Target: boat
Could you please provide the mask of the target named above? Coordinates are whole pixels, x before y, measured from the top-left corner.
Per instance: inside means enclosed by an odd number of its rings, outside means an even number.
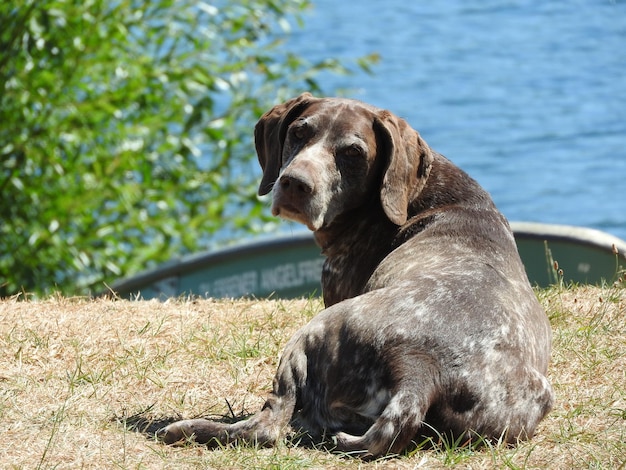
[[[109,291],[122,298],[161,299],[185,296],[195,296],[217,298],[288,298],[321,296],[320,280],[324,259],[310,232],[297,232],[292,234],[245,241],[218,250],[189,255],[114,283]],[[520,255],[531,283],[539,288],[557,284],[593,284],[612,283],[626,275],[626,242],[605,232],[583,227],[526,222],[511,222]]]

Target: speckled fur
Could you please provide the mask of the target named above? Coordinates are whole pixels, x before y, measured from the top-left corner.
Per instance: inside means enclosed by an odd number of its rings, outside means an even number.
[[[390,113],[356,101],[340,99],[319,99],[306,94],[273,108],[261,118],[255,130],[257,151],[264,174],[258,193],[265,194],[273,188],[273,214],[307,224],[327,257],[322,279],[326,309],[295,334],[285,348],[270,395],[263,409],[248,420],[229,425],[203,420],[187,420],[170,425],[159,434],[168,444],[192,436],[199,442],[255,441],[269,446],[282,437],[290,425],[307,433],[313,440],[331,440],[338,450],[368,457],[400,452],[423,436],[432,436],[434,432],[470,440],[489,439],[511,444],[530,437],[553,404],[553,392],[545,376],[550,356],[551,334],[548,321],[529,284],[508,224],[481,186],[444,157],[432,151],[412,128]]]

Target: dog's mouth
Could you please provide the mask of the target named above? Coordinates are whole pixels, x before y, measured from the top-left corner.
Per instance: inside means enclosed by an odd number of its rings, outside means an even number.
[[[294,216],[302,216],[302,211],[290,204],[284,204],[279,207],[274,208],[273,212],[275,216],[288,217],[291,215]]]
[[[274,205],[272,208],[272,214],[287,220],[291,220],[306,225],[308,229],[312,231],[315,231],[320,228],[312,221],[309,218],[305,212],[290,204],[282,204],[280,205]]]
[[[283,204],[279,205],[274,205],[272,208],[272,214],[279,217],[300,222],[304,219],[304,215],[301,210],[290,204]]]

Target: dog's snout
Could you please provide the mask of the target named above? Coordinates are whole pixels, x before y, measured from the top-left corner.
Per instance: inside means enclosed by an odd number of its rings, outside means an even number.
[[[295,193],[306,194],[310,194],[313,192],[313,188],[312,183],[299,176],[295,175],[291,175],[285,174],[280,177],[279,182],[283,191],[290,191]]]

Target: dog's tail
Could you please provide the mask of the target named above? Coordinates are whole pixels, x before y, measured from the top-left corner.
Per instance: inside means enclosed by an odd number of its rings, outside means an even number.
[[[239,442],[254,443],[264,446],[272,446],[284,436],[293,415],[297,399],[298,381],[296,377],[303,378],[288,361],[282,361],[274,380],[274,389],[259,412],[247,419],[230,424],[212,421],[205,419],[192,419],[175,422],[157,431],[156,438],[167,444],[176,444],[190,441],[211,446],[226,445]]]

